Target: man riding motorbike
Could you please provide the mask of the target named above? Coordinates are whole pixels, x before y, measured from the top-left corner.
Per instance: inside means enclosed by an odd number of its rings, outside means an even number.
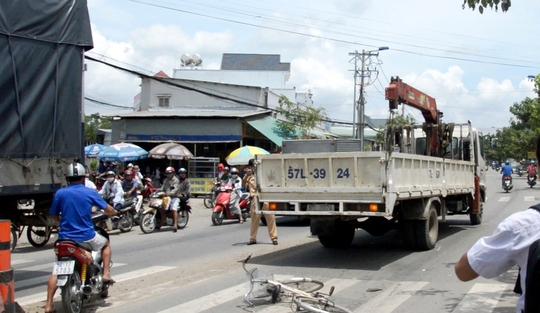
[[[536,180],[537,176],[537,168],[534,160],[531,160],[527,170],[527,174],[530,176],[534,176]]]
[[[239,172],[237,168],[231,168],[230,173],[230,177],[226,183],[233,186],[233,191],[231,192],[229,206],[231,214],[238,214],[239,223],[242,224],[243,222],[241,211],[241,209],[239,205],[239,201],[242,195],[242,190],[241,192],[242,185],[242,181],[239,176]]]
[[[99,193],[107,202],[111,203],[115,210],[119,211],[121,209],[124,202],[124,192],[121,184],[116,178],[116,174],[112,171],[108,171],[106,174],[107,180],[102,187]]]
[[[136,196],[136,191],[138,187],[138,182],[134,179],[133,178],[133,171],[131,170],[126,170],[124,173],[124,179],[122,183],[122,188],[124,192],[124,197],[126,198]]]
[[[165,171],[166,177],[161,188],[158,190],[164,192],[170,199],[165,209],[164,210],[173,210],[173,226],[174,224],[173,232],[177,233],[178,217],[178,212],[181,194],[180,183],[179,179],[175,175],[175,169],[172,167],[167,167]],[[164,219],[163,217],[161,226],[166,225],[165,217]],[[161,216],[166,216],[166,212],[161,212]]]
[[[83,165],[78,163],[73,163],[68,166],[66,173],[66,178],[69,184],[68,187],[60,189],[55,193],[50,210],[50,215],[55,219],[59,219],[59,226],[58,239],[71,239],[78,243],[83,243],[96,251],[102,250],[103,270],[103,281],[109,283],[114,282],[109,273],[110,266],[111,250],[109,241],[104,237],[95,231],[91,215],[93,205],[103,210],[110,216],[117,214],[113,208],[100,198],[95,190],[85,187],[84,183],[85,175],[85,169]],[[57,288],[56,275],[51,275],[47,285],[47,297],[45,305],[45,312],[55,312],[53,305],[53,300],[55,292]]]
[[[513,170],[511,166],[510,165],[508,160],[506,160],[501,170],[502,176],[502,186],[504,189],[504,179],[506,176],[510,177],[510,184],[512,184],[512,178],[511,174],[513,173]]]
[[[180,181],[180,208],[183,209],[187,206],[187,201],[190,197],[191,186],[190,182],[187,178],[187,170],[184,168],[180,168],[178,172],[178,176]]]

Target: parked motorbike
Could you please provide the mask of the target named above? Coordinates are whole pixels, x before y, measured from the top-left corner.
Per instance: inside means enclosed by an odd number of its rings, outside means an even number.
[[[64,312],[75,313],[81,312],[83,305],[83,301],[88,301],[97,296],[104,298],[108,296],[108,289],[114,282],[109,282],[105,283],[103,280],[102,260],[101,251],[94,251],[69,239],[63,239],[57,241],[54,248],[57,258],[53,268],[53,274],[57,276],[57,286],[61,288],[61,296]],[[92,218],[96,232],[109,239],[108,233],[102,228],[97,225],[108,219],[107,213],[101,212],[93,213]]]
[[[508,193],[513,187],[512,183],[511,182],[511,177],[509,176],[504,176],[504,178],[503,189]]]
[[[150,195],[150,199],[148,204],[148,208],[144,209],[139,222],[141,230],[144,234],[152,233],[155,229],[159,229],[163,226],[173,226],[173,210],[166,210],[170,198],[166,196],[165,192],[161,191],[156,191]],[[191,212],[191,208],[188,202],[184,207],[180,206],[178,213],[178,220],[177,225],[178,229],[186,228],[189,220],[189,215]]]
[[[537,178],[536,175],[528,175],[527,180],[527,182],[531,189],[535,184],[536,186],[536,182]]]
[[[141,190],[141,194],[143,197],[143,202],[144,200],[148,201],[150,197],[150,195],[158,190],[158,188],[153,185],[151,178],[147,177],[146,176],[143,180],[144,187],[142,191]]]
[[[212,208],[215,204],[216,199],[220,189],[221,183],[222,183],[221,180],[217,179],[214,180],[214,185],[212,189],[210,194],[207,195],[204,199],[204,204],[206,208]]]
[[[105,220],[100,222],[98,226],[102,228],[105,228],[110,231],[112,230],[119,229],[122,233],[129,232],[133,228],[134,222],[134,214],[136,202],[132,201],[125,201],[120,209],[114,217],[105,219]]]
[[[213,224],[217,226],[222,224],[224,219],[232,219],[237,220],[239,219],[237,214],[232,214],[229,207],[231,194],[234,190],[233,186],[229,184],[222,184],[219,189],[214,206],[211,218]],[[241,210],[241,216],[243,221],[246,221],[249,216],[249,205],[250,207],[249,193],[243,193],[239,201],[239,205]]]

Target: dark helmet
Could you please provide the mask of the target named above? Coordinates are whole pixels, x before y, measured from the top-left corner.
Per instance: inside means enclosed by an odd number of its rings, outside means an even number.
[[[509,160],[506,160],[505,163],[507,165],[509,165],[510,161],[509,163]]]
[[[180,168],[178,172],[180,174],[187,174],[187,170],[184,168]]]
[[[81,164],[75,162],[69,165],[68,166],[66,172],[66,177],[70,178],[73,177],[79,177],[86,176],[86,172],[85,167]]]

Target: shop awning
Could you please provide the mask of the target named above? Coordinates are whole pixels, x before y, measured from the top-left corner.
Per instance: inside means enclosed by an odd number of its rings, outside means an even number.
[[[269,116],[263,116],[265,117],[251,118],[245,118],[246,122],[258,131],[263,135],[280,147],[282,146],[282,141],[291,139],[293,138],[288,138],[284,137],[280,134],[278,129],[275,124],[277,120],[273,117]]]

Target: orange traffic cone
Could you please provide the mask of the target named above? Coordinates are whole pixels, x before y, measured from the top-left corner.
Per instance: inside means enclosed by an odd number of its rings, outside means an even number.
[[[14,273],[11,267],[11,241],[10,236],[11,222],[8,220],[0,220],[0,293],[2,298],[2,302],[0,305],[0,312],[13,313],[24,312],[20,306],[14,301],[15,296],[14,289]]]

